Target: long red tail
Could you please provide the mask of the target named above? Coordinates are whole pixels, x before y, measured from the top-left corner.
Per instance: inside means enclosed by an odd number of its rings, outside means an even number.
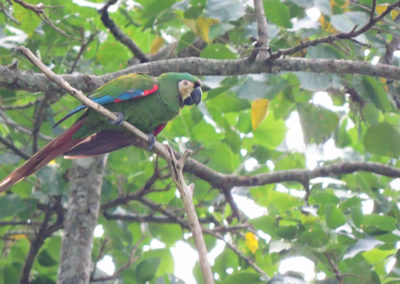
[[[66,152],[82,141],[84,139],[72,139],[73,134],[83,125],[84,119],[77,121],[74,125],[59,136],[47,144],[46,146],[36,153],[29,159],[25,163],[15,170],[8,176],[0,182],[0,192],[4,191],[14,184],[37,171],[47,164],[56,157]]]

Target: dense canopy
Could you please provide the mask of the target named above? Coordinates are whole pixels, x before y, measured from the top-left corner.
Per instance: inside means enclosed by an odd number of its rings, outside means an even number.
[[[184,168],[185,183],[194,185],[193,199],[209,255],[213,277],[217,283],[400,283],[399,255],[400,173],[398,158],[400,154],[399,44],[400,1],[388,0],[253,0],[134,0],[119,1],[73,0],[4,0],[0,6],[0,178],[4,177],[71,124],[73,119],[54,128],[54,123],[81,103],[46,76],[20,52],[19,46],[26,46],[49,68],[76,88],[87,94],[117,76],[133,72],[143,72],[156,76],[164,72],[188,72],[200,78],[204,94],[199,107],[186,107],[157,137],[158,142],[167,143],[181,154],[188,148],[193,151]],[[0,195],[0,283],[112,283],[117,279],[124,283],[204,283],[187,215],[164,155],[157,150],[150,152],[140,147],[128,147],[95,160],[74,161],[59,158],[37,173]],[[89,259],[82,259],[86,251]]]

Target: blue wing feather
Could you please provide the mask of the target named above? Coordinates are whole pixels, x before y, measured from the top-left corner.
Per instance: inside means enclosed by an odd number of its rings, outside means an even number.
[[[121,94],[117,97],[116,98],[108,95],[102,96],[103,97],[94,98],[91,100],[101,105],[105,105],[112,102],[118,102],[139,98],[145,95],[143,90],[140,90],[134,89],[132,90]],[[79,105],[79,106],[72,110],[53,126],[54,127],[55,127],[71,116],[80,111],[87,108],[85,105]]]

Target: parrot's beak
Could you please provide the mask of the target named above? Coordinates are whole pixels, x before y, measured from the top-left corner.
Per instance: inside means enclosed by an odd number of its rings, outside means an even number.
[[[183,105],[191,105],[195,104],[197,106],[201,101],[202,95],[202,91],[200,86],[200,82],[196,81],[194,84],[194,88],[195,87],[189,97],[186,98],[183,103],[185,104]]]

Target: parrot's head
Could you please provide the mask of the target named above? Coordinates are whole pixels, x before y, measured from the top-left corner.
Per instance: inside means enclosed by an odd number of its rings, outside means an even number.
[[[197,105],[200,103],[202,96],[202,92],[201,88],[200,81],[197,80],[193,78],[195,80],[190,80],[184,79],[178,82],[178,86],[179,94],[181,95],[182,101],[181,106],[188,105],[193,105],[193,104]]]
[[[173,95],[175,96],[177,90],[178,96],[179,104],[181,108],[187,105],[198,105],[202,98],[202,93],[200,81],[192,75],[188,73],[183,73],[167,72],[169,73],[164,73],[159,76],[158,79],[160,83],[160,86],[164,86],[166,88],[174,89]]]

